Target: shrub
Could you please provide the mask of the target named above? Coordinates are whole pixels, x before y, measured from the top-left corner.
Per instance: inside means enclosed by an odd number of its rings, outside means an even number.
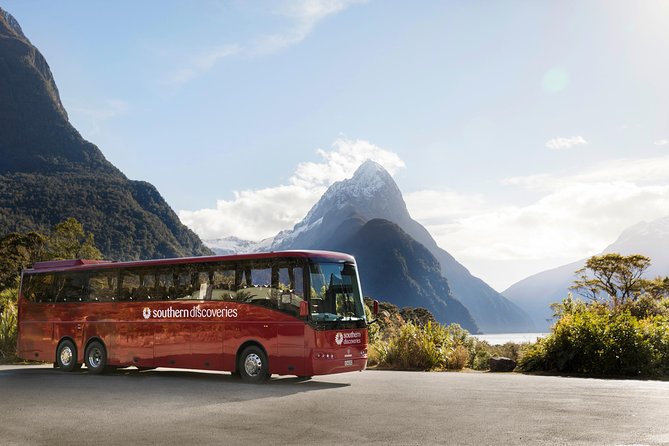
[[[487,343],[483,342],[478,342],[474,351],[470,357],[470,361],[469,362],[472,369],[477,370],[487,370],[489,367],[489,359],[493,356],[490,352],[486,347],[490,347]]]
[[[377,340],[369,343],[368,350],[368,365],[371,366],[384,365],[388,365],[388,360],[390,349],[389,342],[381,340]]]
[[[665,373],[669,370],[669,321],[660,315],[650,319],[638,319],[631,314],[629,310],[614,311],[595,305],[583,310],[565,314],[555,325],[551,334],[525,350],[519,363],[519,369],[526,371],[540,370],[601,375],[655,375]]]
[[[0,317],[0,358],[5,359],[14,357],[16,353],[17,329],[17,320],[18,316],[17,305],[17,299],[18,293],[16,289],[8,289],[0,292],[0,306],[1,310]]]
[[[385,343],[378,343],[373,346],[375,356],[379,358],[381,364],[394,368],[404,370],[424,370],[447,369],[460,370],[468,364],[473,345],[473,341],[466,331],[456,325],[446,326],[436,323],[429,322],[422,327],[409,322],[400,327],[398,331]]]
[[[445,362],[445,358],[439,340],[435,338],[436,331],[431,323],[425,326],[422,331],[420,327],[410,322],[402,326],[397,336],[393,337],[390,342],[387,362],[394,367],[405,370],[428,370],[443,367]]]
[[[377,316],[377,323],[370,326],[369,331],[368,364],[403,370],[429,370],[448,369],[459,370],[467,366],[474,352],[476,342],[465,329],[456,324],[445,326],[436,322],[428,311],[420,308],[406,308],[400,309],[391,304],[380,302],[381,311]],[[368,310],[368,319],[372,312]],[[366,303],[371,306],[371,299]]]
[[[456,348],[451,348],[449,352],[446,357],[446,368],[453,370],[461,370],[467,365],[469,361],[470,353],[468,349],[463,345],[458,345],[454,347]]]

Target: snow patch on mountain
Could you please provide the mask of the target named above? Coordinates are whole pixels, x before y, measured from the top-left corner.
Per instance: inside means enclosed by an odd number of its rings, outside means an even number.
[[[259,241],[249,241],[232,236],[222,238],[209,240],[204,240],[203,243],[215,253],[219,255],[227,255],[249,253],[267,251],[271,246],[273,238],[269,238]]]

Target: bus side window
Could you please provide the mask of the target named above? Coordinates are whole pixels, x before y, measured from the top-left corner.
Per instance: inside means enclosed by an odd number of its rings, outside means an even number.
[[[192,298],[198,300],[211,300],[211,295],[212,289],[209,278],[210,275],[208,271],[201,271],[193,274],[193,289]]]
[[[254,305],[272,308],[277,308],[277,300],[273,299],[272,286],[272,268],[269,263],[259,262],[251,264],[241,264],[237,269],[235,282],[236,284],[236,297],[237,301]]]
[[[303,277],[303,269],[300,267],[286,266],[277,268],[277,278],[276,292],[278,296],[278,309],[295,316],[299,315],[300,302],[304,300]]]
[[[123,301],[133,301],[137,300],[135,296],[136,291],[139,287],[140,283],[139,275],[131,271],[127,270],[122,272],[121,286],[119,292],[119,299]]]
[[[173,277],[171,272],[169,270],[165,271],[159,271],[155,272],[155,292],[157,300],[171,300],[170,290],[173,290]]]
[[[174,286],[174,297],[178,300],[192,300],[197,277],[193,278],[194,272],[190,266],[185,267],[182,267],[176,276]]]
[[[93,302],[104,301],[111,301],[116,300],[118,277],[118,270],[113,270],[111,271],[100,271],[91,273],[89,277],[89,296],[88,300]]]
[[[33,274],[24,277],[24,286],[22,291],[25,298],[32,302],[46,303],[50,303],[54,301],[54,274],[50,273],[45,274]]]
[[[236,301],[235,278],[235,270],[233,267],[225,266],[221,266],[213,271],[211,282],[212,288],[210,300]]]
[[[56,275],[57,279],[56,281],[59,289],[55,299],[56,302],[79,302],[88,300],[88,294],[87,290],[88,286],[87,273],[60,273]]]

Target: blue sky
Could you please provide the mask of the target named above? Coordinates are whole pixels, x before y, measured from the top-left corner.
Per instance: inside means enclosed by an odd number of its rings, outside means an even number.
[[[152,182],[188,225],[205,239],[233,235],[259,240],[299,221],[331,182],[348,177],[367,156],[378,160],[392,172],[414,217],[427,226],[439,243],[474,272],[499,290],[530,274],[599,252],[627,226],[669,214],[669,2],[657,1],[348,1],[344,0],[264,1],[61,2],[0,0],[49,62],[72,124],[130,178]]]

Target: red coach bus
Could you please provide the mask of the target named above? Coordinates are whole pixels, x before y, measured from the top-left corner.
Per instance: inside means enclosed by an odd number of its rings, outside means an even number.
[[[100,373],[109,368],[135,366],[139,369],[161,367],[230,371],[251,382],[265,382],[271,374],[308,376],[363,370],[367,363],[367,322],[354,258],[346,254],[322,251],[289,251],[271,253],[125,262],[70,260],[37,263],[22,273],[19,307],[18,355],[23,359],[50,361],[62,370],[73,371],[85,364],[90,373]]]

